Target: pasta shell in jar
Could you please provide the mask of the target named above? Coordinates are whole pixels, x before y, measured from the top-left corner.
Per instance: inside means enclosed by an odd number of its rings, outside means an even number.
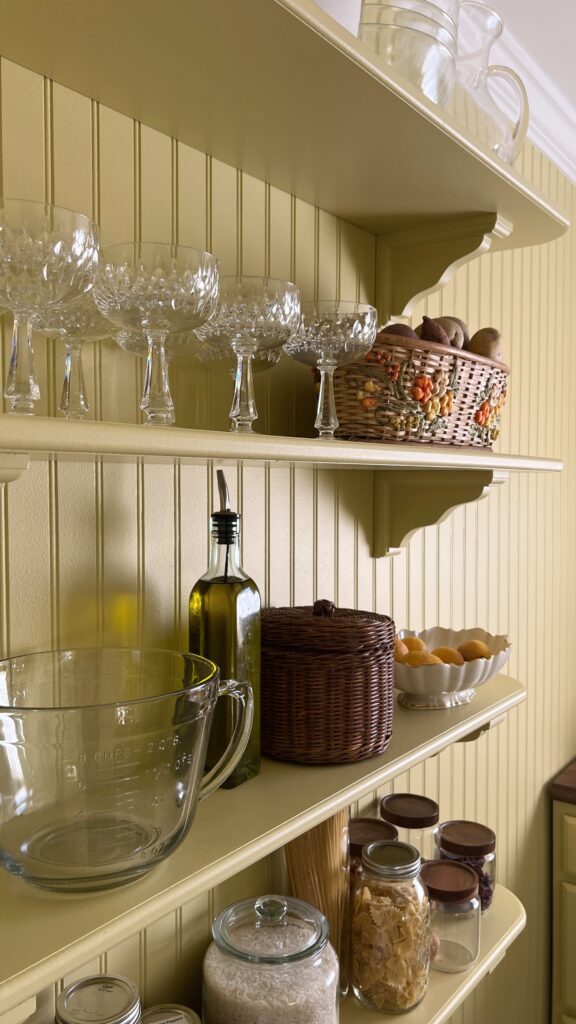
[[[430,911],[427,893],[419,878],[421,861],[418,851],[408,844],[397,842],[373,842],[363,848],[361,865],[352,896],[353,910],[351,943],[352,957],[352,986],[357,999],[369,1009],[382,1012],[399,1013],[406,1012],[420,1003],[427,989],[430,963]]]

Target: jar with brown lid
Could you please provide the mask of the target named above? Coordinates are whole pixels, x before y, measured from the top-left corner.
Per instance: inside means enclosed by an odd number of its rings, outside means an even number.
[[[380,806],[380,813],[383,819],[397,828],[399,840],[414,846],[418,849],[423,860],[433,859],[436,855],[436,837],[439,818],[439,806],[433,799],[416,794],[408,793],[393,793],[381,799]]]
[[[453,820],[444,823],[439,827],[437,840],[438,856],[442,859],[454,861],[470,867],[475,871],[479,882],[479,895],[482,913],[492,905],[495,885],[496,847],[496,837],[492,829],[480,823],[464,820]]]
[[[380,1012],[403,1013],[415,1007],[423,998],[427,989],[430,960],[430,920],[428,895],[419,878],[421,862],[419,852],[407,843],[393,842],[373,842],[363,848],[361,867],[354,887],[351,949],[352,955],[351,975],[354,994],[366,1008]]]
[[[431,915],[431,967],[436,970],[451,973],[464,971],[471,967],[478,957],[480,936],[480,917],[479,882],[475,871],[466,865],[446,860],[427,861],[422,867],[421,878],[427,889],[430,901]]]

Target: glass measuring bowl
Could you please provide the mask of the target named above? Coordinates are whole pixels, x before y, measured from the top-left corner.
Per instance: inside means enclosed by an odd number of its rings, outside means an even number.
[[[79,892],[110,888],[135,880],[167,857],[184,838],[191,826],[198,800],[213,792],[234,768],[244,751],[252,725],[253,703],[250,685],[220,680],[217,665],[197,655],[157,650],[101,648],[51,651],[0,660],[0,866],[38,886],[57,891]],[[212,714],[218,696],[230,696],[238,706],[237,724],[230,744],[217,765],[202,778]]]

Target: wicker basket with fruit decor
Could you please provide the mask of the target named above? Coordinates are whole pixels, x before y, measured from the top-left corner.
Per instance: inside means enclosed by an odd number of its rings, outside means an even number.
[[[384,328],[377,336],[374,346],[364,359],[337,370],[335,374],[335,398],[340,426],[336,436],[347,440],[385,442],[411,442],[491,447],[499,435],[501,410],[506,400],[509,368],[501,362],[450,345],[387,333]]]

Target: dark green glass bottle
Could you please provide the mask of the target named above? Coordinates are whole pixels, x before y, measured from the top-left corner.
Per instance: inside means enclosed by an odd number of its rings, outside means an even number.
[[[230,510],[227,487],[222,471],[217,472],[222,508],[211,515],[211,549],[209,570],[196,583],[191,591],[189,605],[189,650],[209,658],[219,666],[221,677],[250,683],[254,693],[254,722],[249,742],[240,762],[224,784],[224,788],[232,788],[258,774],[260,762],[260,596],[256,583],[242,570],[240,560],[240,514]],[[234,706],[231,700],[220,697],[215,708],[205,767],[212,768],[224,752],[230,740],[234,724]]]

